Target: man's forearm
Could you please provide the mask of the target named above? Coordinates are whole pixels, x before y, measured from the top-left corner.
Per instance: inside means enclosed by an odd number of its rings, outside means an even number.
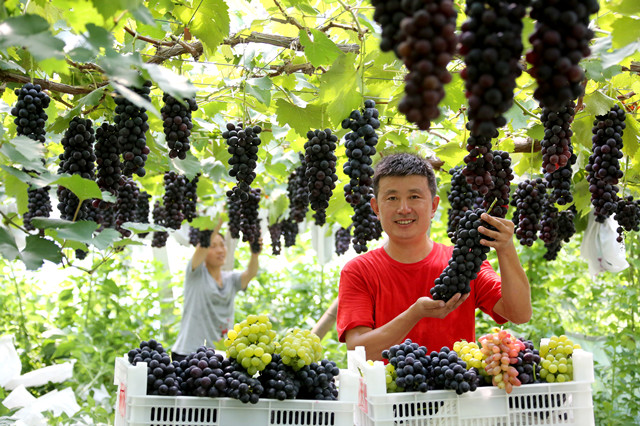
[[[387,349],[396,344],[402,343],[409,332],[417,323],[421,318],[415,304],[408,309],[386,324],[378,328],[363,332],[358,332],[358,327],[347,332],[346,339],[347,347],[351,350],[358,346],[364,346],[366,351],[366,356],[368,360],[382,360],[381,354],[384,349]]]
[[[530,286],[525,272],[521,265],[514,245],[510,248],[497,252],[497,254],[502,282],[502,299],[505,318],[512,322],[520,324],[529,321],[532,314]]]

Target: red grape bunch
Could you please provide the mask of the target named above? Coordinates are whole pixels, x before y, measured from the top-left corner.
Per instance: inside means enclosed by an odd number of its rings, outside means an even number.
[[[236,177],[237,185],[231,190],[226,193],[229,196],[237,198],[243,203],[249,201],[251,190],[250,186],[256,176],[255,170],[258,158],[258,147],[261,143],[259,135],[262,130],[260,126],[248,126],[244,129],[242,124],[227,123],[226,130],[221,134],[228,144],[228,152],[232,155],[228,162],[232,167],[229,171],[230,177]]]
[[[358,205],[354,206],[354,213],[351,218],[353,227],[353,247],[356,253],[362,253],[368,251],[367,244],[368,241],[376,240],[380,238],[382,234],[382,229],[381,224],[377,216],[374,212],[369,201],[362,199]]]
[[[156,201],[152,213],[154,225],[166,226],[167,214],[165,208],[161,206],[160,201]],[[169,234],[165,231],[154,231],[152,238],[152,247],[158,248],[165,247]]]
[[[507,121],[503,114],[513,105],[513,92],[516,86],[516,79],[523,73],[519,62],[523,48],[521,37],[523,26],[522,20],[526,13],[527,0],[514,1],[500,0],[467,0],[466,5],[467,20],[463,23],[462,28],[460,53],[464,56],[466,67],[460,74],[465,81],[466,93],[469,105],[468,113],[472,134],[489,138],[493,137],[496,129],[505,126]]]
[[[569,209],[565,210],[559,212],[556,222],[557,224],[557,237],[549,243],[545,243],[546,252],[543,257],[548,261],[555,260],[561,248],[563,243],[568,243],[576,231],[574,222],[574,218],[577,210],[573,204]]]
[[[493,187],[484,197],[482,207],[487,211],[493,203],[493,207],[488,213],[492,216],[503,218],[506,216],[510,199],[510,186],[511,182],[514,178],[513,172],[511,168],[511,159],[508,152],[497,150],[493,152],[493,161],[494,161],[492,173]]]
[[[543,203],[542,215],[540,219],[540,239],[546,244],[544,245],[550,244],[558,239],[559,223],[558,224],[559,216],[559,212],[550,196],[545,195]]]
[[[572,154],[571,149],[571,137],[573,133],[570,127],[574,117],[575,111],[575,103],[571,101],[566,105],[558,109],[542,108],[541,121],[545,128],[544,138],[541,142],[542,164],[543,173],[552,173],[562,167],[566,166],[569,162]]]
[[[375,8],[373,18],[382,28],[380,45],[380,49],[385,52],[389,51],[393,51],[399,56],[397,50],[398,45],[402,40],[402,35],[400,31],[401,22],[407,17],[409,17],[422,6],[422,0],[372,0],[372,4]]]
[[[105,122],[101,126],[96,129],[96,141],[94,149],[96,158],[96,163],[97,175],[96,182],[101,190],[108,191],[113,195],[117,195],[119,187],[124,184],[124,180],[122,176],[122,164],[120,160],[120,150],[118,142],[118,130],[115,126]],[[96,207],[106,209],[113,206],[102,200],[95,200]]]
[[[363,200],[369,202],[372,196],[373,172],[371,157],[376,154],[376,147],[378,140],[375,130],[379,128],[378,111],[373,100],[367,100],[362,111],[356,110],[352,111],[349,117],[342,121],[342,128],[352,130],[345,137],[345,152],[348,159],[344,164],[343,171],[350,178],[350,182],[344,186],[345,198],[354,208]]]
[[[165,93],[163,96],[164,105],[161,110],[164,131],[167,143],[170,150],[169,155],[170,158],[177,158],[184,160],[190,148],[189,138],[193,127],[192,118],[192,112],[198,109],[195,98],[183,98],[184,104],[180,103],[177,99],[170,95]]]
[[[529,38],[533,49],[527,53],[526,59],[532,66],[529,72],[537,81],[538,86],[534,92],[534,97],[545,107],[557,110],[567,105],[568,101],[576,99],[584,93],[582,82],[584,78],[584,72],[578,63],[583,59],[591,54],[589,44],[594,35],[593,31],[588,28],[590,15],[598,12],[599,8],[598,0],[533,0],[530,16],[536,20],[535,31]]]
[[[188,180],[185,176],[186,183],[185,187],[184,200],[184,206],[183,213],[186,220],[190,222],[197,217],[197,206],[196,206],[198,197],[197,196],[197,187],[200,175],[200,173],[197,173],[192,180]]]
[[[50,186],[45,186],[45,187],[28,190],[28,210],[23,217],[25,230],[34,230],[35,228],[31,222],[34,217],[49,217],[53,209],[50,199],[49,192],[51,188]]]
[[[335,244],[335,252],[337,255],[341,255],[347,252],[350,246],[351,238],[351,229],[353,225],[346,228],[340,227],[336,232],[334,236]]]
[[[474,208],[475,201],[478,197],[477,191],[472,190],[466,181],[466,179],[462,173],[462,166],[457,166],[449,170],[449,174],[451,174],[451,188],[448,194],[448,200],[450,204],[448,211],[447,233],[453,244],[455,244],[455,232],[458,226],[459,221],[466,211]]]
[[[83,178],[93,180],[95,179],[94,170],[96,158],[93,149],[95,138],[91,120],[78,117],[74,117],[69,124],[69,128],[65,133],[61,141],[64,151],[59,157],[60,160],[58,174],[67,173],[72,175],[77,174]],[[87,213],[87,201],[80,208],[78,207],[79,201],[78,197],[69,190],[62,186],[58,186],[57,193],[59,202],[57,206],[60,212],[62,219],[69,220],[85,220]]]
[[[29,137],[30,139],[44,143],[45,141],[45,126],[48,116],[44,110],[50,105],[50,97],[44,92],[39,84],[26,83],[22,88],[18,88],[13,91],[18,98],[16,104],[11,110],[11,114],[15,117],[14,122],[16,125],[16,134]]]
[[[123,174],[130,177],[134,173],[141,177],[147,173],[144,167],[150,149],[146,145],[146,133],[149,129],[148,120],[146,109],[138,106],[122,96],[118,96],[114,99],[116,104],[114,121],[118,131],[118,144],[124,160],[123,167]],[[131,89],[148,102],[150,93],[151,81],[145,81],[142,88],[133,88]]]
[[[409,71],[405,78],[405,96],[398,106],[398,110],[405,115],[409,122],[416,123],[419,129],[426,130],[430,127],[431,121],[439,116],[438,104],[443,99],[445,94],[443,86],[451,81],[452,77],[447,68],[456,50],[457,38],[455,33],[457,13],[452,0],[423,0],[420,9],[402,20],[400,25],[401,31],[399,37],[401,41],[397,48],[397,53]]]
[[[166,221],[165,226],[174,229],[180,229],[181,224],[185,217],[184,213],[185,209],[185,195],[187,191],[187,178],[184,176],[171,171],[164,174],[164,187],[165,191],[163,198],[164,207],[166,210]]]
[[[624,242],[623,232],[640,231],[640,200],[634,200],[633,196],[628,196],[618,200],[616,211],[614,218],[618,224],[617,231],[618,233],[617,242]]]
[[[296,238],[299,232],[298,223],[290,218],[283,222],[282,226],[282,230],[284,241],[284,247],[291,247],[295,245]]]
[[[326,220],[326,213],[332,193],[335,188],[338,177],[336,174],[336,160],[335,151],[338,138],[330,129],[310,131],[307,134],[308,141],[304,144],[305,152],[305,162],[306,166],[305,175],[308,180],[309,196],[310,206],[315,212],[314,217],[316,225],[321,226],[325,224]]]
[[[261,196],[261,190],[257,188],[250,189],[249,199],[245,202],[241,203],[240,226],[243,236],[242,240],[250,243],[251,251],[254,253],[258,253],[261,249],[260,244],[261,232],[259,215],[259,204]]]
[[[307,179],[305,175],[306,165],[304,155],[300,154],[301,165],[299,166],[289,175],[287,188],[289,201],[289,218],[298,223],[304,221],[309,207],[309,191]]]
[[[122,225],[127,222],[136,222],[137,218],[138,203],[140,192],[137,184],[132,178],[127,177],[124,184],[119,188],[116,206],[116,229],[120,232],[123,237],[127,238],[131,236],[131,231],[122,228]]]
[[[606,114],[597,116],[594,122],[592,142],[592,153],[585,168],[591,194],[591,202],[594,207],[595,220],[602,223],[615,212],[617,207],[619,188],[617,184],[623,175],[620,165],[620,160],[623,156],[623,142],[622,137],[625,126],[625,110],[616,105]]]
[[[478,231],[478,226],[483,226],[489,229],[495,229],[479,218],[486,211],[482,209],[475,209],[466,211],[459,221],[455,236],[456,242],[448,264],[440,275],[434,282],[434,286],[430,291],[433,300],[442,300],[447,301],[457,293],[466,294],[471,291],[470,282],[476,278],[482,264],[486,260],[490,247],[479,244],[481,239],[490,239]]]
[[[241,222],[241,203],[239,199],[235,199],[227,193],[226,204],[226,208],[228,215],[229,219],[229,223],[228,225],[230,234],[232,238],[236,239],[240,238]]]
[[[281,246],[282,226],[282,222],[277,221],[274,223],[269,225],[268,228],[270,234],[272,251],[273,256],[281,254]]]
[[[494,188],[494,183],[492,177],[494,165],[494,158],[491,141],[492,137],[497,137],[499,131],[495,130],[494,134],[490,137],[471,134],[467,140],[466,148],[468,153],[464,158],[465,167],[462,172],[472,189],[479,192],[482,196],[486,195],[490,190]],[[469,121],[466,126],[468,130],[472,129]]]
[[[150,205],[151,195],[145,191],[140,191],[139,194],[136,206],[135,216],[134,222],[142,224],[149,224]],[[137,237],[144,238],[149,234],[147,233],[140,233]]]
[[[533,243],[538,237],[538,232],[541,228],[540,221],[543,211],[544,201],[546,194],[546,187],[541,178],[533,180],[528,179],[519,183],[510,205],[517,207],[513,215],[513,221],[516,227],[515,234],[522,245],[531,247]]]

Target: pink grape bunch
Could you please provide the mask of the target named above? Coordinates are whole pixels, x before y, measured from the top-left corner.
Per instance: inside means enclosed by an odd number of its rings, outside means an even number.
[[[518,378],[518,371],[514,366],[518,361],[518,355],[520,351],[524,351],[525,347],[524,343],[513,336],[505,330],[501,330],[496,333],[483,335],[478,339],[482,346],[481,351],[485,358],[485,370],[492,378],[492,384],[497,387],[503,389],[510,394],[514,386],[520,386],[521,382]]]

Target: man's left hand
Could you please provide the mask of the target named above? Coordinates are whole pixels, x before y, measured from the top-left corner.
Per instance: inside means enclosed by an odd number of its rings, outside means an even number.
[[[481,217],[488,225],[492,225],[495,229],[494,231],[483,226],[478,227],[478,231],[482,234],[493,239],[493,242],[486,239],[481,239],[480,243],[485,246],[492,247],[499,251],[506,248],[513,248],[514,246],[513,240],[514,228],[515,228],[514,224],[511,220],[495,217],[483,212]]]

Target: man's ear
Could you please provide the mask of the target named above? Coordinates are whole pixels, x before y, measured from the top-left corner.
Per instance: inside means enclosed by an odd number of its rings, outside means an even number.
[[[377,203],[377,201],[375,197],[373,197],[370,201],[371,206],[374,212],[378,217],[379,214],[379,207]]]
[[[435,215],[438,205],[439,205],[440,197],[436,195],[437,196],[433,197],[432,204],[432,213],[431,217],[432,219]]]

